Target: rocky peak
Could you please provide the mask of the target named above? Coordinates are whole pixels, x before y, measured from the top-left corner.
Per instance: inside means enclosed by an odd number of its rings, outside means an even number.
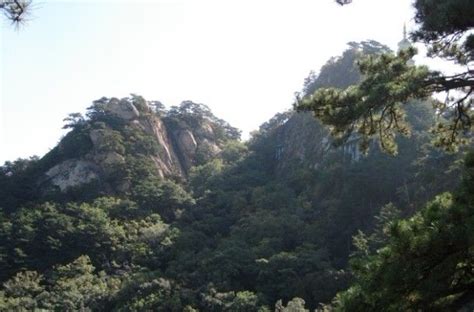
[[[174,177],[185,179],[191,167],[202,163],[218,155],[224,143],[229,140],[236,139],[239,131],[212,114],[207,106],[187,101],[166,111],[161,106],[159,110],[151,104],[160,102],[148,102],[137,96],[122,99],[112,98],[103,98],[94,102],[87,114],[88,119],[81,118],[81,122],[71,126],[72,130],[52,152],[59,161],[53,162],[40,182],[43,186],[56,188],[63,191],[98,180],[105,188],[114,192],[126,192],[130,185],[130,175],[137,160],[151,164],[151,173],[163,178]],[[90,146],[80,154],[73,151],[83,149],[79,144]]]

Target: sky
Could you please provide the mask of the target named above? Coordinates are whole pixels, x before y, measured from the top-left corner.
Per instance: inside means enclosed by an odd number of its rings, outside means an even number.
[[[33,0],[34,8],[27,24],[17,30],[3,19],[0,24],[0,162],[37,155],[42,156],[55,146],[65,133],[63,120],[69,113],[78,112],[84,113],[93,100],[103,97],[124,97],[132,93],[142,95],[148,100],[159,100],[168,107],[187,100],[208,105],[216,115],[242,130],[244,138],[275,114],[290,108],[296,91],[300,91],[311,69],[317,71],[330,57],[342,54],[347,42],[374,39],[395,49],[402,36],[403,23],[407,23],[409,30],[414,24],[411,0],[354,0],[351,5],[341,6],[330,0],[192,0],[118,1],[107,0],[70,1]]]

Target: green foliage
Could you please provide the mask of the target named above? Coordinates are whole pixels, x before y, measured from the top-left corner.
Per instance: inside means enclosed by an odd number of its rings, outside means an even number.
[[[20,160],[0,166],[0,194],[2,210],[0,216],[0,310],[138,311],[268,311],[275,304],[276,311],[308,311],[316,308],[363,311],[378,310],[406,310],[428,307],[439,310],[462,306],[472,294],[472,177],[465,180],[463,191],[439,196],[424,209],[416,213],[416,208],[437,193],[452,189],[458,184],[459,156],[447,155],[426,145],[432,137],[425,131],[435,118],[428,101],[408,101],[427,76],[433,75],[428,70],[406,65],[414,50],[379,56],[388,49],[373,41],[355,43],[339,58],[333,58],[320,71],[305,82],[303,105],[320,105],[322,121],[336,124],[333,131],[373,149],[366,157],[353,157],[358,150],[352,142],[333,149],[325,128],[309,115],[285,111],[263,124],[248,143],[237,142],[239,131],[213,115],[207,106],[187,101],[166,111],[160,102],[148,102],[136,94],[124,99],[106,98],[95,101],[84,119],[80,114],[69,115],[67,127],[72,129],[57,147],[42,159]],[[193,134],[197,142],[196,156],[186,178],[162,177],[155,164],[165,152],[153,136],[157,120],[149,117],[159,115],[171,139],[183,131]],[[100,179],[94,183],[59,194],[37,192],[39,177],[54,165],[77,157],[100,163]],[[111,110],[110,103],[122,105],[135,115],[130,122],[118,118]],[[382,149],[401,150],[396,158],[386,155],[369,140],[378,131]],[[404,123],[405,110],[412,137],[395,138],[395,130],[407,134],[409,129]],[[339,293],[333,306],[321,306]],[[359,134],[352,137],[346,126],[355,127]],[[472,158],[465,172],[472,175]],[[362,71],[365,80],[358,86],[349,86],[360,81]],[[351,119],[355,114],[360,117],[359,123]],[[342,92],[333,87],[350,88]],[[352,272],[346,269],[350,260]]]
[[[83,114],[77,113],[71,113],[62,121],[67,121],[68,123],[63,126],[63,129],[74,128],[80,127],[85,125],[86,121],[82,115]]]
[[[248,291],[232,292],[234,291],[223,293],[217,292],[214,288],[210,288],[204,296],[203,300],[204,306],[204,311],[214,311],[243,312],[260,312],[269,311],[267,307],[259,304],[259,297],[252,292]]]
[[[35,189],[35,184],[37,176],[37,165],[39,161],[39,157],[32,157],[29,159],[18,159],[12,162],[8,161],[2,166],[0,168],[0,197],[1,199],[0,206],[3,212],[12,212],[18,207],[26,202],[36,199],[38,195],[37,187]]]
[[[144,113],[148,113],[149,109],[149,104],[142,96],[135,94],[132,93],[129,99],[128,97],[127,100],[133,104],[137,109],[139,112]]]
[[[329,302],[337,292],[347,288],[351,277],[345,269],[349,256],[356,249],[351,246],[351,237],[360,230],[373,231],[373,235],[357,235],[357,256],[366,257],[388,242],[386,222],[398,219],[398,214],[393,205],[381,207],[390,202],[411,207],[418,203],[415,194],[432,195],[439,188],[423,189],[419,181],[426,182],[430,177],[416,174],[425,170],[448,169],[452,159],[430,151],[426,157],[421,145],[428,140],[422,134],[429,111],[421,109],[412,113],[416,125],[412,138],[398,141],[402,148],[398,158],[392,158],[376,149],[370,155],[355,162],[346,159],[342,150],[335,150],[324,157],[316,168],[313,163],[318,158],[298,159],[288,158],[288,165],[274,158],[275,145],[296,124],[311,139],[322,131],[316,120],[291,113],[279,115],[263,126],[250,143],[245,145],[229,140],[223,145],[221,156],[191,169],[186,184],[159,177],[153,162],[145,150],[137,147],[141,134],[125,127],[114,127],[103,121],[93,123],[94,129],[114,134],[124,147],[123,164],[111,166],[110,183],[128,183],[128,189],[117,197],[102,197],[86,202],[69,202],[72,193],[64,194],[60,201],[32,203],[0,216],[0,262],[1,280],[9,285],[16,279],[16,293],[7,293],[4,285],[0,303],[7,307],[16,305],[30,309],[137,311],[148,310],[183,311],[266,311],[280,299],[290,303],[277,305],[283,311],[302,311],[315,308],[322,302]],[[14,176],[29,175],[30,163],[21,161],[2,168]],[[442,190],[455,178],[445,174],[446,184],[437,182]],[[410,207],[400,211],[401,216],[413,213]],[[374,222],[373,215],[380,215]]]
[[[130,154],[155,155],[161,151],[159,145],[156,141],[156,139],[146,133],[141,129],[135,126],[125,125],[122,131],[124,139],[127,144],[127,153]]]
[[[355,42],[348,43],[350,48],[343,52],[342,56],[332,58],[322,66],[318,73],[312,72],[310,74],[305,80],[302,96],[309,96],[317,90],[321,88],[346,88],[359,82],[361,78],[361,74],[357,65],[358,60],[365,55],[377,54],[390,52],[390,49],[386,46],[372,40],[369,41]]]
[[[384,226],[386,243],[375,252],[360,254],[350,262],[356,279],[354,284],[346,291],[337,295],[335,302],[335,311],[379,311],[383,309],[390,311],[426,309],[434,311],[459,310],[472,300],[474,281],[471,274],[474,263],[473,246],[474,221],[473,174],[474,158],[471,154],[466,161],[466,174],[463,186],[454,194],[447,193],[440,195],[412,217],[408,219],[391,221]]]
[[[121,215],[121,220],[110,217],[124,211],[134,217],[137,213],[134,203],[110,198],[101,198],[91,204],[83,203],[79,204],[71,203],[63,205],[47,203],[30,208],[22,209],[7,218],[2,219],[0,235],[2,243],[1,254],[3,259],[1,269],[3,279],[20,269],[38,270],[42,271],[56,264],[66,263],[83,254],[87,254],[95,264],[104,268],[114,261],[118,266],[124,263],[143,263],[159,261],[160,253],[170,245],[178,233],[162,221],[159,215],[140,212],[141,218],[136,220],[130,219],[122,219],[127,215]]]
[[[472,20],[472,15],[474,11],[472,4],[469,0],[445,0],[441,1],[425,0],[417,0],[414,5],[416,10],[415,20],[421,27],[412,34],[414,40],[420,40],[431,45],[430,53],[433,55],[439,55],[445,58],[452,59],[461,64],[466,65],[473,60],[474,54],[473,55],[474,47],[472,43],[473,35],[468,33],[466,37],[461,35],[474,27],[474,23]]]
[[[47,278],[34,271],[25,271],[19,273],[4,283],[3,289],[0,293],[0,309],[6,311],[58,310],[65,311],[87,311],[100,310],[104,309],[107,302],[107,296],[113,295],[119,288],[121,283],[120,279],[106,276],[104,272],[96,272],[87,256],[81,256],[67,265],[57,267]]]
[[[99,130],[101,138],[101,143],[97,148],[96,146],[97,151],[102,153],[115,152],[119,154],[124,154],[125,152],[124,139],[120,132],[118,131],[108,129],[106,130]]]
[[[450,151],[455,151],[459,145],[466,144],[470,141],[470,134],[473,115],[472,104],[472,94],[474,90],[473,71],[468,69],[474,59],[474,36],[471,32],[474,26],[472,19],[473,7],[469,0],[417,0],[414,4],[416,11],[415,21],[421,26],[411,34],[413,39],[422,41],[428,46],[429,56],[436,56],[467,66],[467,70],[450,76],[434,71],[430,71],[427,67],[410,65],[410,60],[417,52],[412,48],[399,51],[397,55],[385,54],[360,61],[358,65],[363,79],[358,85],[349,87],[345,86],[345,90],[334,88],[324,89],[306,88],[305,98],[295,104],[296,109],[314,112],[315,116],[330,127],[336,137],[345,140],[353,133],[362,137],[361,147],[366,151],[369,138],[378,138],[382,148],[393,155],[397,152],[394,138],[397,133],[407,135],[410,131],[404,120],[404,112],[402,108],[409,100],[426,98],[434,92],[442,92],[457,91],[457,96],[447,96],[445,103],[440,103],[436,108],[448,119],[437,122],[432,129],[437,136],[435,144]]]
[[[198,129],[207,124],[211,129],[212,135],[219,141],[238,140],[240,139],[241,131],[233,127],[225,121],[216,117],[206,105],[202,104],[198,104],[191,101],[184,101],[178,106],[174,106],[166,113],[166,121],[173,126],[173,125],[180,124],[180,128]]]
[[[268,121],[264,123],[259,127],[259,131],[255,133],[254,131],[253,136],[252,140],[256,140],[257,138],[262,136],[266,136],[277,129],[288,121],[293,114],[293,112],[291,111],[287,111],[282,113],[278,113]]]
[[[44,287],[40,284],[42,277],[37,272],[31,271],[27,271],[19,273],[3,284],[3,291],[0,292],[0,308],[3,310],[33,310],[39,306],[36,300],[37,296],[44,292]]]
[[[282,312],[309,312],[309,310],[305,308],[305,301],[300,298],[296,297],[289,301],[286,307],[283,304],[281,300],[278,301],[275,306],[275,311]]]
[[[195,197],[201,197],[213,187],[214,182],[213,178],[217,176],[222,173],[223,167],[223,162],[219,159],[215,159],[203,165],[191,168],[189,179],[189,183],[193,190]]]
[[[171,221],[175,219],[185,210],[194,204],[194,200],[180,185],[168,180],[164,180],[154,177],[150,177],[142,179],[132,186],[131,196],[140,206],[142,213],[151,213],[149,212],[159,213],[166,221]]]
[[[247,154],[248,149],[246,145],[243,143],[239,141],[228,141],[223,147],[223,149],[220,155],[223,161],[227,164],[232,164],[237,162],[243,159]]]
[[[396,132],[409,136],[410,131],[404,117],[405,113],[402,105],[413,98],[425,98],[430,94],[423,87],[428,74],[428,69],[424,67],[416,67],[407,65],[407,61],[411,59],[416,51],[412,50],[402,50],[397,55],[383,54],[379,56],[369,56],[359,63],[360,72],[364,76],[364,80],[357,86],[350,87],[343,91],[335,88],[319,89],[311,96],[305,98],[296,106],[298,110],[312,111],[318,119],[325,124],[330,125],[332,134],[338,139],[344,141],[355,132],[361,137],[360,148],[366,152],[369,147],[369,139],[374,136],[378,138],[382,149],[392,154],[397,154],[395,139]]]
[[[150,273],[146,274],[139,274],[132,276],[125,286],[117,296],[113,310],[116,311],[157,311],[184,311],[192,307],[186,304],[191,300],[187,295],[180,292],[180,287],[173,282],[158,276],[156,273]]]

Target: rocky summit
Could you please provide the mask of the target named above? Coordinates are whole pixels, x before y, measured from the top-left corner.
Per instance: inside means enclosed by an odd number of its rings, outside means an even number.
[[[126,176],[118,183],[115,178],[113,187],[108,181],[118,168],[129,169],[130,156],[144,157],[153,164],[153,169],[161,178],[186,178],[191,167],[202,163],[219,154],[224,143],[239,136],[239,131],[213,115],[206,106],[188,101],[167,111],[155,102],[146,102],[142,97],[121,98],[103,98],[97,101],[90,107],[86,118],[77,115],[72,124],[65,126],[74,129],[59,142],[61,143],[44,158],[56,158],[39,179],[39,185],[44,189],[57,189],[64,192],[72,188],[91,183],[99,183],[105,189],[117,192],[126,192],[129,188],[129,180]]]

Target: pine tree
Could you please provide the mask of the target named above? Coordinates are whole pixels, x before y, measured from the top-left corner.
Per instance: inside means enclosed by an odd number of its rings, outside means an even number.
[[[458,145],[468,143],[471,135],[473,112],[474,72],[471,68],[474,61],[474,35],[471,31],[474,27],[474,7],[470,0],[416,0],[414,4],[416,11],[415,20],[419,28],[410,34],[412,39],[426,44],[428,48],[428,56],[442,58],[465,68],[465,70],[453,75],[445,75],[440,72],[431,70],[425,66],[413,66],[410,61],[417,52],[415,48],[402,49],[396,55],[388,53],[369,56],[359,61],[359,69],[364,78],[359,85],[343,89],[334,88],[320,89],[300,100],[295,105],[296,109],[302,111],[312,111],[317,118],[330,127],[336,136],[346,139],[356,132],[362,139],[361,144],[364,149],[368,148],[368,140],[376,137],[385,151],[393,154],[397,151],[395,141],[396,134],[409,135],[410,127],[405,121],[404,105],[412,98],[426,98],[435,93],[447,92],[445,103],[437,103],[436,107],[440,114],[439,122],[431,129],[436,135],[435,144],[453,152]],[[449,97],[449,92],[457,94]]]

